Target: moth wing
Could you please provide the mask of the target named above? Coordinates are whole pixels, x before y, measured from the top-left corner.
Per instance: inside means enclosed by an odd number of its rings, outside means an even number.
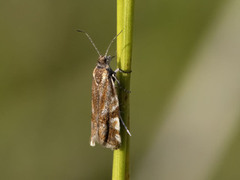
[[[102,145],[108,148],[115,149],[119,149],[121,142],[120,132],[119,111],[119,104],[117,95],[114,82],[107,69],[100,69],[102,70],[96,68],[94,71],[95,77],[94,75],[92,86],[92,109],[91,132],[91,140],[90,145],[95,147],[95,141]]]
[[[109,103],[110,101],[109,108],[109,126],[108,137],[106,146],[109,148],[113,149],[117,149],[119,148],[121,144],[120,127],[120,115],[119,106],[119,102],[115,86],[115,84],[112,77],[110,77],[109,80],[109,84],[111,95],[109,98]]]
[[[98,141],[101,145],[105,146],[105,145],[107,141],[108,135],[109,111],[109,99],[111,95],[110,88],[109,76],[109,72],[105,69],[101,72],[101,82],[99,83],[98,90],[99,97],[98,102]]]
[[[99,105],[98,100],[99,102],[99,90],[98,85],[95,80],[95,76],[92,81],[92,107],[91,124],[91,135],[90,146],[95,146],[95,142],[98,142],[98,119]]]

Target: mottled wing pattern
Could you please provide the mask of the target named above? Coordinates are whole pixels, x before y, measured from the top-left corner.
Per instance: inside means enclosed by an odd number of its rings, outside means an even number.
[[[113,95],[109,96],[109,103],[110,101],[109,108],[109,125],[108,138],[107,142],[106,147],[113,149],[117,149],[119,148],[121,144],[120,127],[120,120],[119,102],[117,94],[115,87],[115,84],[112,78],[113,77],[109,78],[109,91]]]
[[[117,95],[114,82],[108,70],[104,68],[100,68],[96,67],[93,72],[92,95],[92,109],[91,132],[91,138],[90,145],[95,147],[95,141],[102,145],[108,148],[115,149],[119,149],[121,142],[120,132],[119,111],[119,104]]]

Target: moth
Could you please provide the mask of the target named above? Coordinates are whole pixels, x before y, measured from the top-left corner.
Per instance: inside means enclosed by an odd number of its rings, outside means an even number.
[[[120,115],[119,102],[115,84],[116,81],[119,85],[120,84],[115,74],[119,71],[125,73],[129,73],[118,69],[113,71],[110,66],[110,62],[114,56],[107,55],[112,43],[114,42],[117,37],[121,32],[113,38],[108,47],[104,56],[100,54],[100,53],[91,38],[86,32],[81,30],[76,31],[81,32],[86,35],[97,52],[99,56],[98,61],[97,59],[97,64],[93,71],[92,90],[92,106],[91,125],[91,129],[90,146],[95,146],[95,143],[98,143],[103,146],[110,149],[115,150],[120,148],[121,144],[120,125],[120,120],[127,132],[131,136],[129,131],[123,121]]]

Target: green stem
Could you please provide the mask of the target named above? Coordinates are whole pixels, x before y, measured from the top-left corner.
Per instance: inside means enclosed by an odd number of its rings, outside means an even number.
[[[117,0],[117,33],[122,32],[117,39],[117,65],[121,70],[129,72],[131,71],[132,42],[133,17],[134,0]],[[129,136],[126,132],[123,126],[121,126],[121,130],[122,144],[120,149],[114,151],[113,160],[113,165],[112,180],[129,180]],[[129,125],[130,110],[129,109],[129,93],[127,93],[123,89],[124,88],[128,90],[130,89],[130,73],[119,73],[118,78],[123,88],[119,90],[119,101],[120,105],[121,115],[127,127],[130,128]]]

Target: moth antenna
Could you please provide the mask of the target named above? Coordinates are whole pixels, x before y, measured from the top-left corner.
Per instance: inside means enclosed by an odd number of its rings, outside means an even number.
[[[79,32],[83,33],[87,36],[91,43],[93,45],[99,56],[101,56],[100,52],[99,51],[91,38],[88,34],[89,33],[84,32],[86,31],[81,30],[77,30],[77,32]]]
[[[109,50],[113,42],[115,41],[119,34],[121,34],[123,30],[121,30],[120,33],[119,33],[113,38],[108,47],[106,51],[105,56],[107,56]]]

